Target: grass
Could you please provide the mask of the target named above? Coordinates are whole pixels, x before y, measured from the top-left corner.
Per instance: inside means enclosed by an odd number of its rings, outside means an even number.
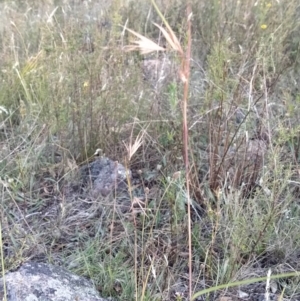
[[[225,285],[217,291],[202,291],[206,299],[238,295],[236,288],[226,288],[226,284],[255,277],[265,277],[271,268],[273,274],[289,273],[300,270],[299,263],[299,97],[298,85],[299,69],[299,3],[294,0],[284,3],[277,1],[216,1],[192,1],[192,47],[189,90],[186,100],[186,118],[188,141],[183,142],[181,103],[185,92],[175,70],[180,66],[180,60],[168,45],[159,29],[152,21],[165,28],[151,3],[144,1],[111,1],[110,5],[101,5],[96,1],[70,4],[49,0],[39,4],[29,0],[19,6],[9,1],[2,1],[0,12],[4,21],[0,28],[1,83],[0,100],[0,170],[1,272],[8,272],[29,259],[63,265],[73,272],[90,278],[103,297],[111,296],[118,300],[188,300],[191,294],[218,285]],[[66,188],[74,180],[79,166],[91,158],[98,147],[105,154],[131,168],[139,184],[131,198],[133,212],[120,213],[118,200],[112,196],[94,199],[78,195],[69,196]],[[172,71],[160,85],[144,80],[143,63],[161,56],[124,51],[124,46],[132,44],[132,36],[122,25],[166,47],[165,55],[170,61]],[[185,50],[188,44],[186,3],[173,0],[156,3]],[[297,277],[276,279],[278,295],[294,300],[299,298],[300,290]],[[242,291],[264,293],[266,282],[243,283]],[[192,201],[189,215],[186,204],[189,194]],[[183,160],[182,149],[187,146],[188,155]],[[189,181],[183,171],[187,165]]]

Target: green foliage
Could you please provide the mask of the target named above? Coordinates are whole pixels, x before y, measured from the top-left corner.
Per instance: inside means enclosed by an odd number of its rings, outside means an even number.
[[[172,74],[161,89],[156,89],[145,79],[141,68],[144,59],[158,59],[124,52],[123,47],[131,42],[131,37],[124,33],[124,25],[164,46],[166,42],[152,22],[162,22],[148,1],[102,1],[74,2],[74,5],[52,0],[38,2],[27,0],[19,5],[10,1],[1,2],[0,49],[1,64],[0,73],[0,216],[2,235],[0,242],[2,271],[16,268],[19,263],[43,255],[46,261],[61,262],[74,272],[91,278],[103,296],[111,296],[118,300],[186,300],[179,284],[186,285],[187,261],[187,212],[185,179],[178,171],[183,170],[181,112],[182,93],[178,73],[179,63],[167,47],[166,55],[172,63]],[[224,290],[234,285],[233,280],[246,278],[254,270],[263,277],[271,267],[274,272],[299,270],[299,164],[300,160],[299,115],[299,2],[294,0],[285,3],[278,1],[192,0],[193,48],[188,115],[190,162],[190,189],[192,202],[193,278],[196,292],[203,289],[203,283],[213,289],[200,292],[207,295],[215,289]],[[82,163],[90,159],[98,148],[106,155],[127,165],[140,176],[138,183],[132,182],[135,197],[142,202],[130,212],[119,214],[114,211],[115,200],[97,200],[91,203],[85,199],[68,200],[65,185]],[[184,45],[186,37],[185,2],[173,0],[156,2],[165,17]],[[247,160],[249,143],[258,140],[265,142],[266,149],[261,162]],[[141,130],[145,130],[145,138],[142,145],[128,163],[126,146]],[[296,277],[284,282],[286,286],[285,297],[298,297],[300,291]],[[60,208],[60,215],[54,218],[55,208]],[[252,175],[244,175],[253,166]]]

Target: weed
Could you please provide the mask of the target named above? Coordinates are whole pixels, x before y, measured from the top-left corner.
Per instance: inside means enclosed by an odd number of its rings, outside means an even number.
[[[0,151],[1,237],[0,242],[2,275],[28,260],[45,261],[63,265],[76,273],[89,277],[103,296],[112,296],[117,300],[185,300],[202,296],[208,299],[230,293],[236,296],[235,281],[248,293],[252,290],[265,294],[264,284],[247,282],[247,278],[264,281],[271,278],[263,278],[271,267],[281,297],[297,299],[300,293],[297,277],[283,278],[282,273],[299,270],[299,110],[299,3],[294,0],[284,3],[279,1],[191,0],[189,13],[185,2],[175,0],[152,3],[144,1],[89,1],[68,3],[49,0],[38,3],[28,0],[19,5],[10,1],[1,2],[0,49],[1,64],[0,73]],[[92,198],[76,191],[69,195],[70,182],[75,181],[80,166],[92,160],[96,149],[132,170],[129,195]],[[155,53],[143,55],[130,51],[141,47]]]

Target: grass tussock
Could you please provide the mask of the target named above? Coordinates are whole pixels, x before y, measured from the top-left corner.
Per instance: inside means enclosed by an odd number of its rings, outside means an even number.
[[[297,1],[239,1],[191,0],[191,36],[189,40],[186,3],[177,0],[156,2],[166,22],[164,23],[150,2],[142,1],[46,1],[39,3],[28,0],[19,5],[10,1],[2,1],[0,8],[1,23],[0,28],[0,175],[1,273],[16,269],[23,261],[34,260],[63,265],[74,272],[90,278],[103,297],[111,296],[118,300],[188,300],[193,293],[214,286],[249,278],[266,276],[269,268],[273,274],[299,270],[299,158],[300,154],[299,117],[299,5]],[[131,169],[134,178],[130,181],[131,194],[125,196],[91,197],[69,187],[74,184],[80,166],[92,160],[96,149]],[[297,278],[276,279],[277,294],[292,300],[299,298],[300,290]],[[161,52],[145,53],[130,52],[141,37],[149,39],[159,45]],[[206,292],[205,300],[240,295],[237,287],[215,292]],[[265,282],[240,286],[240,290],[250,295],[265,293]],[[188,70],[183,68],[187,48],[190,40],[192,47]],[[162,31],[170,33],[167,23],[178,40],[170,39]],[[130,211],[122,211],[122,203],[130,203]],[[188,90],[184,88],[185,76],[189,81]],[[182,123],[186,125],[183,138]]]

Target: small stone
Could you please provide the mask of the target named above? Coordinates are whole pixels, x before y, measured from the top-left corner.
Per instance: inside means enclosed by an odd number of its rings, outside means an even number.
[[[238,290],[238,294],[239,298],[244,299],[249,297],[249,294],[240,290]]]
[[[81,176],[84,184],[91,184],[91,193],[93,197],[103,196],[105,197],[112,192],[119,191],[126,189],[127,185],[127,179],[131,177],[131,171],[127,169],[121,164],[116,161],[113,161],[106,157],[102,157],[88,164],[81,167]]]

